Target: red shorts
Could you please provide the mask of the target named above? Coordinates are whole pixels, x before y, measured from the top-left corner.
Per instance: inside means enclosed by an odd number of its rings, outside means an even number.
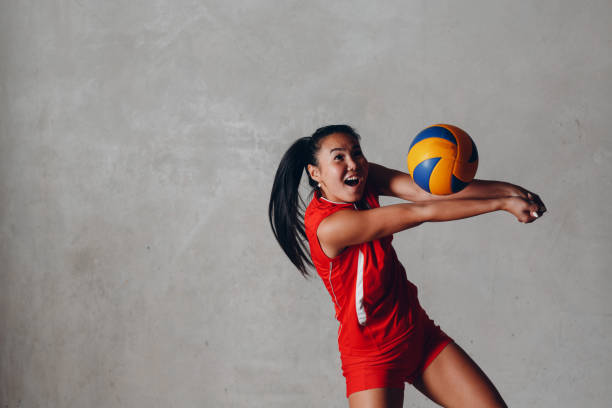
[[[418,305],[417,316],[414,329],[408,337],[390,350],[375,356],[353,356],[341,355],[343,374],[346,379],[346,396],[358,391],[376,388],[397,388],[404,389],[404,382],[412,383],[419,377],[445,346],[454,341],[446,334],[429,317],[422,307]]]

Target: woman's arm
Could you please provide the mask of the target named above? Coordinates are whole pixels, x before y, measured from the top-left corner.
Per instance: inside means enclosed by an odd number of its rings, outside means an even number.
[[[457,199],[398,204],[368,210],[356,211],[351,209],[341,210],[324,219],[320,224],[317,233],[323,251],[330,257],[335,257],[345,248],[349,246],[378,239],[409,228],[417,226],[427,221],[434,222],[455,220],[499,210],[505,210],[513,213],[520,222],[532,222],[537,216],[532,215],[538,206],[518,197],[505,197],[501,198]]]
[[[396,197],[415,202],[419,201],[440,200],[452,198],[490,198],[517,195],[513,185],[505,182],[481,180],[475,179],[461,191],[447,196],[439,195],[435,195],[428,193],[417,185],[409,174],[382,166],[375,163],[369,163],[369,174],[377,187],[381,195],[387,195]]]
[[[546,211],[546,207],[537,194],[531,192],[517,185],[500,181],[484,180],[474,179],[461,191],[447,196],[439,195],[435,195],[428,193],[417,185],[409,174],[382,166],[375,163],[369,163],[369,176],[378,189],[379,194],[397,197],[409,201],[415,202],[437,200],[473,198],[495,198],[512,196],[516,196],[533,201],[539,205],[538,213],[541,215]]]

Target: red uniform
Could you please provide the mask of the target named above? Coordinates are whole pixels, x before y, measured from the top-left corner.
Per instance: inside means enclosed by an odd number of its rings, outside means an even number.
[[[368,182],[361,201],[357,203],[337,203],[324,199],[317,190],[305,213],[305,228],[310,247],[311,258],[334,303],[336,317],[339,322],[338,341],[343,373],[346,379],[347,388],[346,393],[347,397],[354,392],[378,387],[403,388],[405,382],[412,383],[443,348],[452,341],[427,315],[418,302],[416,286],[409,281],[391,243],[393,235],[348,247],[334,258],[327,257],[321,248],[316,233],[320,222],[326,217],[341,209],[362,210],[379,207],[378,196]]]

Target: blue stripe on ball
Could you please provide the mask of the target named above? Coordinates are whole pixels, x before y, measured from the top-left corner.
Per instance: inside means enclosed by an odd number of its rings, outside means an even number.
[[[442,127],[436,126],[431,127],[427,128],[422,131],[415,137],[410,146],[409,151],[414,145],[422,140],[429,138],[434,137],[445,139],[451,142],[456,145],[457,143],[454,135],[447,129]]]
[[[453,193],[460,191],[468,185],[469,183],[463,181],[452,175],[451,184],[451,189]]]
[[[478,153],[475,145],[472,139],[470,138],[472,146],[472,152],[468,162],[469,163],[476,162],[474,161],[478,160]]]
[[[436,157],[438,158],[431,158],[423,161],[416,166],[413,172],[413,180],[422,188],[428,192],[431,193],[429,186],[429,179],[432,172],[435,167],[442,158]]]

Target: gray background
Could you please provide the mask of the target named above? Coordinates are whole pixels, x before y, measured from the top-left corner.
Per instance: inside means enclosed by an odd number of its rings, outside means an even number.
[[[480,162],[477,178],[510,181],[540,194],[550,211],[541,219],[526,226],[502,211],[451,223],[429,223],[396,235],[395,247],[429,314],[481,365],[511,406],[558,407],[605,407],[612,398],[611,256],[612,90],[612,4],[608,1],[444,1],[395,2],[261,1],[240,2],[67,0],[38,2],[1,1],[0,21],[0,403],[4,407],[346,407],[332,303],[319,278],[304,281],[272,238],[266,212],[273,176],[281,156],[292,141],[327,123],[351,123],[361,134],[367,159],[403,170],[407,146],[418,131],[433,123],[452,123],[469,131],[479,148]],[[407,385],[405,406],[430,407],[434,404]]]

